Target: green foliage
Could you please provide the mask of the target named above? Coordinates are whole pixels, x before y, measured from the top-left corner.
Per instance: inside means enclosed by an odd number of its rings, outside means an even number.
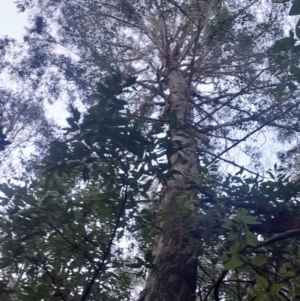
[[[243,265],[243,261],[237,256],[233,256],[224,266],[224,270],[233,270],[237,268],[238,268]]]
[[[246,296],[252,295],[255,300],[281,300],[282,295],[287,296],[288,283],[295,281],[298,285],[297,275],[299,258],[295,250],[299,250],[299,239],[288,236],[282,240],[280,234],[300,226],[298,219],[299,206],[294,201],[294,197],[298,198],[299,189],[298,185],[293,183],[282,171],[275,166],[275,171],[269,171],[270,180],[248,177],[240,175],[229,176],[219,182],[213,190],[221,192],[211,196],[207,196],[202,199],[201,212],[208,216],[208,220],[202,217],[199,237],[206,243],[206,250],[201,249],[201,255],[198,260],[202,271],[198,274],[209,287],[211,280],[206,274],[209,270],[211,275],[226,275],[226,280],[222,278],[224,282],[218,288],[221,294],[226,294],[228,282],[237,295],[239,290],[248,290]],[[210,204],[215,204],[213,214],[210,210]],[[218,228],[220,224],[220,218],[223,222],[222,228]],[[203,288],[202,297],[208,292]],[[221,263],[223,268],[219,269]]]
[[[268,288],[269,284],[268,280],[265,277],[259,276],[256,278],[256,282],[259,288],[264,289]]]
[[[11,294],[15,300],[45,299],[50,301],[53,295],[62,299],[71,296],[74,300],[85,297],[88,291],[79,289],[83,283],[90,288],[89,295],[92,299],[123,300],[132,300],[132,292],[136,282],[144,278],[146,269],[158,270],[152,250],[153,237],[161,231],[160,223],[164,219],[157,220],[155,205],[139,205],[139,201],[148,202],[153,180],[157,179],[162,182],[175,176],[167,172],[167,164],[157,162],[156,151],[169,148],[185,149],[184,145],[172,145],[160,126],[152,126],[152,136],[146,136],[142,130],[142,123],[127,112],[127,102],[121,97],[131,86],[116,76],[99,85],[94,96],[98,101],[83,115],[74,107],[70,108],[71,116],[68,120],[70,127],[66,128],[66,135],[60,140],[53,141],[46,155],[40,163],[31,163],[35,179],[24,185],[1,184],[0,190],[5,194],[4,210],[0,220],[2,229],[0,266],[2,271],[3,295]],[[217,167],[204,159],[196,184],[200,185],[201,203],[197,205],[197,230],[186,227],[190,244],[181,253],[188,253],[196,249],[199,253],[199,275],[205,284],[201,293],[204,297],[214,283],[210,275],[227,275],[226,280],[221,279],[218,285],[222,295],[226,293],[226,281],[230,281],[235,292],[251,288],[248,293],[258,300],[272,299],[279,295],[289,282],[298,281],[300,256],[293,251],[300,248],[299,241],[288,236],[283,239],[277,238],[277,234],[284,233],[298,224],[299,207],[296,201],[300,188],[275,166],[273,171],[268,171],[269,180],[244,176],[242,171],[234,175],[222,176],[216,173]],[[139,254],[123,253],[118,244],[127,241],[131,235],[135,238],[135,243],[139,244]],[[18,285],[13,285],[16,275],[20,278]],[[128,253],[136,248],[128,246]],[[242,276],[244,283],[239,282]],[[95,283],[91,280],[95,275]],[[284,223],[287,217],[289,223]]]
[[[298,82],[300,82],[300,68],[297,67],[293,65],[290,67],[290,72],[293,76],[293,79],[297,81]]]
[[[252,258],[251,263],[253,265],[257,267],[260,267],[264,265],[267,261],[268,257],[266,255],[260,254],[262,255],[257,255],[256,257]]]
[[[285,52],[293,50],[293,48],[295,44],[296,40],[292,37],[286,37],[274,42],[276,43],[272,46],[271,50],[275,53]]]
[[[67,120],[70,126],[66,131],[65,138],[51,143],[48,153],[40,163],[31,163],[37,179],[24,186],[2,184],[0,188],[7,198],[5,211],[1,218],[2,229],[7,233],[0,239],[2,247],[0,265],[3,271],[2,278],[5,283],[10,283],[13,272],[21,276],[18,286],[18,300],[39,299],[51,300],[52,294],[64,300],[70,296],[75,300],[86,293],[78,289],[97,271],[97,288],[93,287],[89,294],[94,299],[110,298],[114,300],[118,293],[119,286],[128,291],[128,299],[130,294],[131,281],[122,282],[123,276],[128,278],[127,267],[133,267],[134,263],[125,264],[126,256],[122,256],[121,250],[114,245],[115,240],[123,240],[130,228],[126,221],[139,213],[139,207],[135,201],[140,193],[145,199],[151,181],[142,184],[139,179],[146,174],[146,165],[149,175],[153,173],[148,163],[152,161],[151,150],[155,148],[153,142],[142,135],[139,122],[126,114],[126,102],[117,96],[126,88],[130,88],[135,83],[135,78],[129,78],[123,85],[119,76],[106,79],[105,84],[99,84],[95,96],[99,102],[82,115],[75,107],[69,107],[72,115]],[[145,261],[137,257],[139,266],[152,267],[153,256],[148,252],[145,256]],[[122,298],[126,299],[126,292],[122,292]],[[112,294],[111,287],[116,287]]]
[[[6,140],[7,136],[4,134],[3,133],[3,127],[0,127],[0,151],[4,151],[6,146],[11,144],[11,142]]]
[[[161,221],[157,219],[155,207],[150,204],[150,192],[155,179],[160,186],[176,176],[176,171],[170,173],[168,164],[158,161],[160,150],[166,150],[167,160],[178,150],[184,151],[188,145],[170,141],[170,130],[166,135],[163,126],[155,124],[149,129],[152,135],[145,135],[142,121],[133,117],[128,109],[128,104],[122,96],[129,92],[137,79],[133,77],[123,81],[121,76],[117,74],[98,84],[96,91],[92,96],[96,101],[83,115],[76,107],[70,106],[70,116],[67,120],[69,127],[65,128],[65,135],[60,139],[51,142],[48,151],[41,161],[32,161],[28,167],[33,176],[31,180],[23,178],[19,179],[24,185],[10,184],[1,184],[0,189],[4,194],[4,209],[0,222],[5,235],[1,238],[1,250],[0,266],[2,270],[2,278],[7,287],[16,289],[10,292],[15,300],[39,299],[52,300],[52,295],[64,300],[70,296],[75,300],[82,298],[117,300],[131,300],[134,283],[144,277],[146,269],[158,270],[151,248],[154,235],[161,231],[160,225]],[[132,234],[137,242],[141,242],[140,254],[134,257],[122,251],[118,244],[124,244]],[[193,249],[200,244],[199,239],[190,237],[189,241]],[[14,275],[20,278],[18,285],[14,286]],[[129,250],[136,251],[134,246],[128,246]],[[184,203],[179,209],[184,212]],[[84,283],[85,290],[80,289]]]
[[[298,0],[294,0],[292,3],[291,9],[290,10],[289,15],[293,16],[294,15],[299,15],[300,13],[300,1]]]
[[[206,36],[207,42],[207,43],[211,43],[214,40],[225,39],[229,37],[230,36],[230,32],[234,23],[234,17],[227,8],[223,8],[219,10],[216,17],[207,28]]]
[[[295,31],[297,38],[300,38],[300,19],[299,19],[296,25]]]

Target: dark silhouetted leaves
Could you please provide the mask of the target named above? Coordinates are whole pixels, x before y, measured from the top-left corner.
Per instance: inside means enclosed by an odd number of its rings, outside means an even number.
[[[300,13],[300,1],[298,0],[293,0],[291,9],[290,10],[289,14],[290,16],[299,15]]]

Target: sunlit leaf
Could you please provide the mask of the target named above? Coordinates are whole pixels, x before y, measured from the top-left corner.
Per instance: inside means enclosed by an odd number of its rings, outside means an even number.
[[[275,295],[279,293],[281,289],[282,285],[280,284],[272,284],[270,288],[270,292]]]
[[[252,264],[257,267],[261,267],[262,266],[267,262],[268,258],[266,255],[261,254],[256,256],[251,260],[251,264]]]
[[[237,256],[233,256],[224,266],[224,270],[233,270],[243,265],[243,261]]]
[[[267,278],[260,276],[259,275],[256,279],[256,282],[258,286],[264,289],[268,288],[269,284],[269,282]]]

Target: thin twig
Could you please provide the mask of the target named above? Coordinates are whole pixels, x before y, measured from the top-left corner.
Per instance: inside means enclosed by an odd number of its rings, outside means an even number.
[[[217,155],[216,156],[209,164],[210,165],[218,159],[224,154],[239,144],[244,141],[255,133],[262,129],[263,128],[277,119],[283,116],[289,112],[300,104],[300,101],[295,104],[289,107],[288,109],[281,113],[276,115],[268,121],[267,121],[260,126],[249,133],[240,140],[232,145],[228,148],[223,151]]]

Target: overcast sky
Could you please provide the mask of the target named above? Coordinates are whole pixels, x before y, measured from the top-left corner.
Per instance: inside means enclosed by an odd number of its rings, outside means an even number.
[[[17,39],[21,39],[22,35],[24,32],[24,26],[26,25],[27,21],[27,17],[25,13],[19,13],[14,2],[14,0],[0,0],[0,37],[6,35],[13,38]]]

